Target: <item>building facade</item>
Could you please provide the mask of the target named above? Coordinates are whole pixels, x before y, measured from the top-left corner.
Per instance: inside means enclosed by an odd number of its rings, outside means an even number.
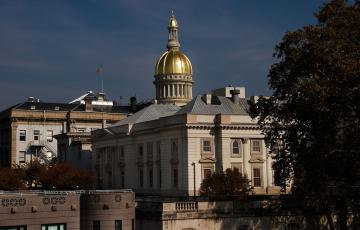
[[[261,131],[257,125],[256,121],[251,119],[247,112],[248,107],[246,98],[240,98],[240,90],[233,90],[230,98],[213,94],[207,94],[198,96],[185,106],[181,107],[165,104],[153,104],[125,119],[105,129],[95,130],[92,134],[93,149],[95,153],[93,158],[97,173],[99,188],[132,188],[139,194],[171,196],[188,196],[197,195],[202,181],[212,173],[231,168],[236,168],[250,178],[255,193],[262,194],[279,192],[274,183],[272,165],[272,160],[265,145]],[[229,89],[216,90],[224,93]]]
[[[90,137],[90,132],[95,129],[104,128],[119,121],[127,116],[131,111],[130,106],[120,106],[114,105],[112,101],[106,101],[104,93],[94,94],[90,92],[70,103],[46,103],[36,99],[32,98],[25,102],[16,105],[0,113],[0,166],[10,166],[14,164],[22,164],[30,161],[34,159],[39,159],[46,162],[58,157],[65,161],[74,157],[68,154],[76,154],[83,149],[81,142],[71,140],[77,140],[78,135],[83,136],[87,133]],[[66,134],[69,142],[63,141],[59,150],[58,143],[54,136],[60,134]],[[85,154],[89,146],[84,145],[84,158],[81,159],[87,161],[86,165],[89,165],[91,155]],[[76,153],[70,152],[71,148],[76,149]]]
[[[8,192],[0,191],[0,230],[82,230],[97,229],[112,230],[135,230],[135,198],[134,193],[129,190],[120,190],[106,191],[96,190],[94,191],[40,191]]]

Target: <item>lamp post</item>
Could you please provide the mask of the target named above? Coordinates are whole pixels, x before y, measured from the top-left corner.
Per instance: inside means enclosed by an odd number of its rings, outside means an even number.
[[[191,165],[193,166],[193,179],[194,193],[194,198],[196,195],[196,184],[195,177],[196,179],[195,168],[195,164],[193,161]]]

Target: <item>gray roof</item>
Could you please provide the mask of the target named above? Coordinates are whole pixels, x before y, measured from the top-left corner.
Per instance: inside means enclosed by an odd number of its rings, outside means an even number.
[[[248,104],[246,98],[240,98],[239,104],[235,104],[231,99],[221,96],[216,96],[212,95],[211,104],[206,104],[201,95],[199,95],[186,105],[179,111],[175,114],[183,114],[187,113],[194,114],[204,115],[227,114],[234,114],[243,115],[248,114]]]
[[[177,105],[163,104],[153,104],[149,106],[118,122],[111,126],[118,126],[128,124],[132,124],[155,120],[159,119],[159,118],[173,115],[180,110],[180,107],[176,106]]]

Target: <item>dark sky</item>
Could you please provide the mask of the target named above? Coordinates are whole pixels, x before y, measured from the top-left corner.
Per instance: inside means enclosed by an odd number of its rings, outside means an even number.
[[[153,76],[155,62],[165,49],[167,40],[167,25],[171,9],[175,9],[175,13],[180,25],[179,36],[182,50],[191,60],[194,72],[194,95],[207,92],[214,88],[218,88],[229,85],[246,87],[246,96],[270,94],[267,84],[267,74],[272,63],[276,61],[272,56],[275,45],[279,42],[286,31],[293,30],[316,21],[313,13],[317,11],[324,1],[320,0],[259,0],[181,0],[177,1],[141,0],[0,0],[0,110],[33,96],[49,102],[68,102],[89,90],[98,91],[101,86],[101,81],[95,70],[100,64],[104,65],[104,79],[105,91],[109,98],[117,100],[122,96],[124,105],[130,96],[136,95],[139,100],[154,98]]]

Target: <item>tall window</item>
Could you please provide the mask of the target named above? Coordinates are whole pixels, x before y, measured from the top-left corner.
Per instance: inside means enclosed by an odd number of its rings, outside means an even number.
[[[162,186],[162,175],[161,166],[159,166],[158,173],[158,183],[160,189]]]
[[[120,157],[123,158],[124,158],[125,154],[124,146],[121,146],[120,149]]]
[[[158,182],[158,186],[160,189],[162,185],[161,170],[161,143],[159,140],[156,144],[157,154],[156,159],[157,157],[157,172]]]
[[[26,152],[24,151],[19,151],[19,163],[25,163],[25,158],[26,154],[25,156]]]
[[[132,230],[135,230],[135,221],[136,220],[132,219]]]
[[[204,179],[209,178],[211,176],[212,172],[213,171],[209,168],[205,168],[204,170],[203,168],[203,175]]]
[[[172,159],[178,159],[178,143],[177,139],[172,139],[171,142],[171,151]]]
[[[20,130],[19,136],[19,140],[22,141],[26,141],[26,130]]]
[[[40,131],[38,130],[34,130],[33,133],[33,139],[34,141],[38,141],[40,138]]]
[[[153,159],[153,144],[154,143],[151,142],[147,143],[147,156],[149,161],[152,161]]]
[[[178,187],[178,170],[179,169],[175,168],[173,170],[173,187],[176,187],[174,188]]]
[[[93,230],[100,230],[100,221],[96,220],[94,221],[93,222]]]
[[[66,224],[61,223],[63,224],[42,224],[41,226],[41,230],[66,230]]]
[[[122,230],[122,220],[115,220],[115,230]]]
[[[261,153],[261,141],[259,140],[252,140],[251,143],[252,147],[251,145],[251,152],[254,153]]]
[[[240,140],[236,139],[234,141],[233,139],[232,146],[232,155],[235,157],[240,157],[241,155],[241,144]]]
[[[253,181],[254,187],[261,187],[261,168],[253,168]]]
[[[143,185],[143,169],[141,168],[139,168],[139,185],[142,189]]]
[[[124,188],[125,186],[125,172],[123,168],[121,171],[121,187]]]
[[[210,153],[211,151],[211,141],[209,140],[203,140],[203,152],[205,152]]]
[[[171,142],[171,151],[173,154],[177,154],[178,152],[178,148],[177,139],[173,139]]]
[[[51,130],[47,130],[46,134],[46,138],[47,142],[52,142],[53,140],[53,131]]]
[[[149,187],[152,188],[153,186],[153,170],[151,169],[149,169]]]
[[[139,160],[141,160],[142,162],[143,158],[143,145],[139,145],[138,148],[138,156]]]

